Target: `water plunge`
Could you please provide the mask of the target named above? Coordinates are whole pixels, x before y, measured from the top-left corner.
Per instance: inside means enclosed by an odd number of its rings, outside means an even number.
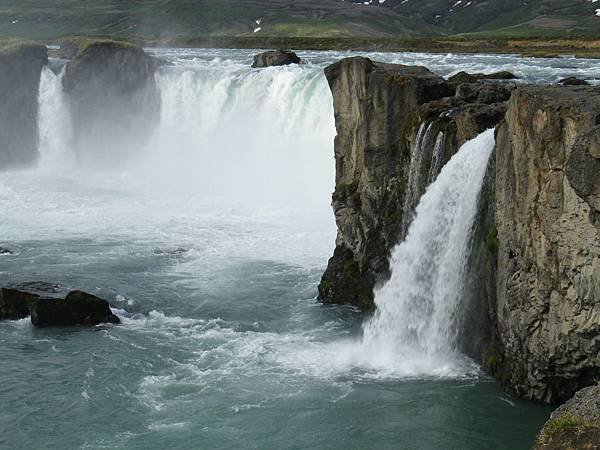
[[[490,129],[464,145],[460,149],[442,169],[435,182],[431,184],[419,202],[405,240],[394,249],[391,259],[392,278],[375,293],[376,314],[364,324],[363,348],[376,366],[394,361],[415,366],[407,370],[433,375],[441,373],[461,358],[456,347],[456,321],[460,311],[463,277],[478,200],[488,161],[494,146],[494,130]]]

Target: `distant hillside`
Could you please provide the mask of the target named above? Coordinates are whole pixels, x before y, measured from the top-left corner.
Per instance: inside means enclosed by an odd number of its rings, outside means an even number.
[[[180,37],[225,35],[229,36],[354,37],[395,37],[448,35],[468,33],[515,36],[600,34],[600,4],[589,0],[368,0],[362,2],[345,0],[67,0],[0,0],[0,36],[21,36],[33,38],[51,38],[72,34],[110,35],[128,37]]]
[[[416,21],[422,21],[439,28],[450,34],[479,32],[495,34],[516,35],[539,35],[550,34],[561,35],[565,33],[578,34],[600,33],[600,2],[589,0],[385,0],[384,5]]]

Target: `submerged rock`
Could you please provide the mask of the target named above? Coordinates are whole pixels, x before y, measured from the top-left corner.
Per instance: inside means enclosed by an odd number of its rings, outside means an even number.
[[[570,77],[562,79],[557,83],[566,86],[587,86],[591,85],[586,81],[575,77]]]
[[[30,306],[39,298],[37,295],[10,288],[0,288],[0,320],[19,320],[28,317],[30,314]]]
[[[45,295],[46,294],[57,294],[63,289],[62,285],[55,283],[50,283],[42,281],[33,281],[29,282],[16,283],[9,287],[27,292]]]
[[[265,52],[254,56],[254,61],[251,67],[254,68],[263,68],[273,66],[279,66],[293,64],[299,64],[301,61],[299,57],[293,52],[288,50],[283,50],[279,49]]]
[[[600,384],[582,389],[576,393],[574,397],[554,411],[539,434],[534,450],[583,450],[600,448]]]
[[[40,298],[33,302],[31,306],[31,318],[32,324],[39,327],[48,326],[71,326],[75,325],[88,326],[94,326],[103,323],[111,323],[116,324],[120,323],[120,319],[115,315],[112,312],[107,301],[90,294],[80,291],[72,291],[67,295],[65,299],[54,299]]]
[[[34,163],[39,156],[38,151],[38,95],[41,72],[44,65],[48,62],[47,51],[45,46],[32,42],[21,40],[0,40],[0,170],[13,166],[22,166]]]

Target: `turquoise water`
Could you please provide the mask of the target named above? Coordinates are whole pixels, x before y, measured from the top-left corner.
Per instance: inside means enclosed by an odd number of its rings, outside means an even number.
[[[42,161],[35,170],[0,173],[0,245],[13,249],[13,256],[0,256],[0,285],[37,280],[61,284],[61,290],[84,289],[108,299],[124,323],[93,328],[34,329],[27,320],[0,322],[0,447],[10,449],[461,449],[528,449],[551,409],[512,398],[494,382],[468,363],[427,372],[403,361],[374,362],[360,352],[363,316],[352,308],[319,305],[315,299],[317,285],[335,241],[335,227],[329,203],[333,184],[333,126],[331,100],[320,68],[342,54],[309,52],[310,65],[253,72],[247,68],[252,51],[160,50],[176,64],[163,69],[159,79],[163,101],[161,124],[145,153],[126,163],[100,167],[82,165],[69,153],[68,127],[54,75],[46,73],[41,95]],[[573,72],[591,79],[600,74],[596,61],[564,59],[534,62],[509,56],[385,55],[395,62],[422,62],[445,75],[465,67],[475,70],[515,67],[531,81],[550,81]]]

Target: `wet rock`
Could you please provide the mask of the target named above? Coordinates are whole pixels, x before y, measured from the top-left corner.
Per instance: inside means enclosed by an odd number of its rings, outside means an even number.
[[[107,301],[90,294],[80,291],[72,291],[63,299],[50,299],[40,298],[33,302],[30,309],[32,324],[39,327],[50,326],[72,326],[76,325],[85,326],[94,326],[103,323],[111,323],[116,324],[120,323],[120,319],[115,315],[112,312]]]
[[[30,306],[39,298],[37,295],[9,288],[0,288],[0,320],[19,320],[28,317],[30,314]]]
[[[299,64],[301,61],[299,57],[293,52],[288,50],[283,50],[274,50],[265,52],[254,56],[254,61],[251,67],[254,68],[263,68],[273,66],[279,66],[293,64]]]
[[[485,74],[481,73],[472,74],[462,71],[448,78],[449,83],[474,83],[481,80],[511,80],[518,79],[518,77],[510,72],[506,71],[501,71],[489,74]]]
[[[589,84],[587,81],[573,77],[570,77],[562,79],[557,83],[566,86],[589,86]]]
[[[42,68],[48,61],[46,47],[36,43],[20,40],[0,40],[0,170],[13,166],[25,166],[33,163],[39,158],[38,147],[38,97],[39,85]]]
[[[138,46],[127,42],[107,40],[78,39],[68,45],[62,55],[72,57],[65,69],[63,83],[73,123],[75,150],[79,159],[112,165],[117,161],[132,157],[144,148],[159,118],[160,108],[160,98],[155,79],[158,62]]]
[[[596,449],[600,448],[600,384],[582,389],[576,393],[574,397],[554,411],[539,434],[534,450],[573,450]]]
[[[13,255],[13,253],[10,249],[2,247],[0,247],[0,256],[6,256]]]

